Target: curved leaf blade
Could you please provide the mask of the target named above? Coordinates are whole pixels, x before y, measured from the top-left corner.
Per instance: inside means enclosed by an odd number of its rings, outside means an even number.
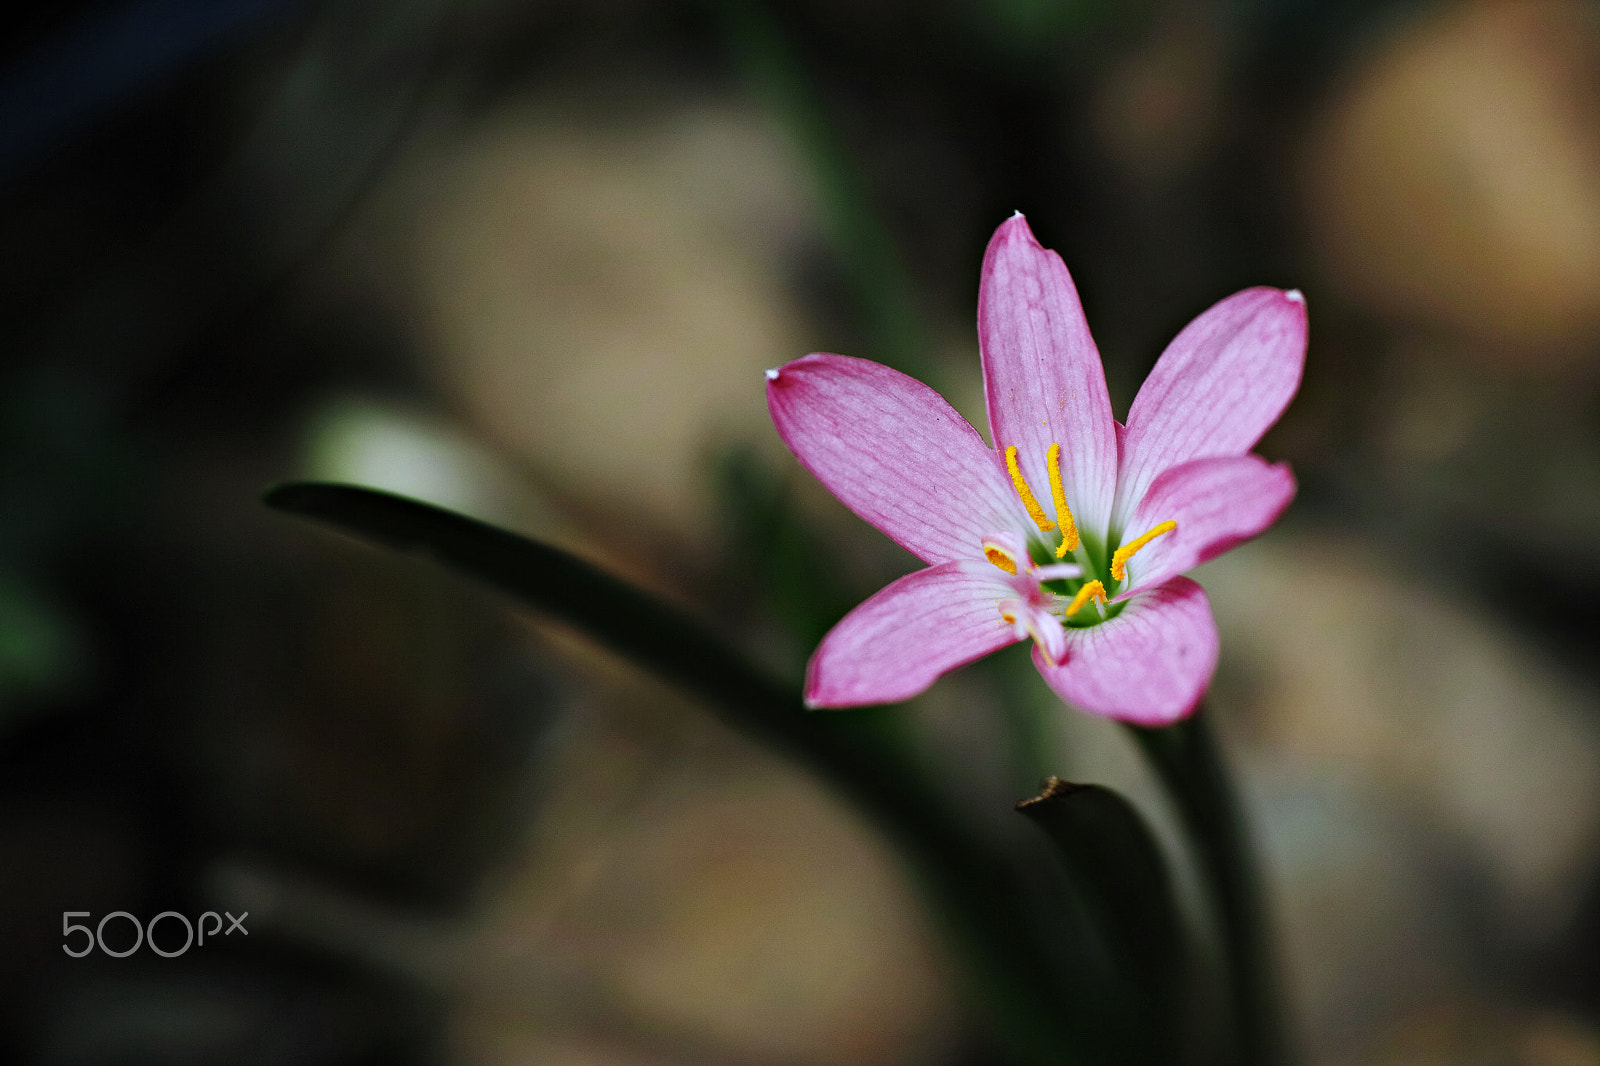
[[[615,650],[706,700],[729,725],[784,752],[832,783],[903,849],[979,978],[974,989],[994,1012],[1020,1061],[1054,1064],[1140,1061],[1126,1039],[1127,1013],[1113,996],[1105,963],[1060,871],[1042,869],[1033,850],[975,828],[883,728],[886,712],[842,714],[805,711],[797,691],[768,678],[688,614],[564,551],[412,499],[351,485],[292,483],[272,487],[263,498],[268,505],[397,550],[424,554],[578,627]]]
[[[1093,922],[1108,937],[1111,957],[1119,961],[1131,993],[1149,1022],[1139,1035],[1151,1044],[1148,1052],[1154,1061],[1180,1062],[1185,1009],[1184,992],[1188,969],[1187,947],[1166,861],[1155,839],[1135,807],[1117,792],[1104,786],[1072,783],[1050,776],[1039,795],[1016,806],[1055,843]]]

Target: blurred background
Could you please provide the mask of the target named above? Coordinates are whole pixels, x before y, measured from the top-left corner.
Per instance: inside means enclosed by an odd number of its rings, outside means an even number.
[[[35,1063],[986,1064],[1003,1057],[913,879],[884,841],[825,788],[622,661],[425,562],[392,557],[265,510],[261,488],[292,476],[364,482],[440,503],[566,547],[689,607],[772,668],[794,677],[830,621],[913,562],[802,476],[767,424],[759,371],[816,349],[873,357],[930,381],[984,430],[974,323],[978,263],[991,230],[1017,208],[1074,272],[1121,416],[1167,339],[1211,302],[1253,283],[1304,289],[1312,337],[1303,391],[1260,450],[1295,465],[1302,493],[1272,534],[1202,569],[1224,638],[1212,703],[1260,840],[1293,1039],[1307,1064],[1600,1064],[1600,197],[1600,7],[1578,0],[856,0],[122,0],[72,1],[14,14],[0,35],[0,1060]],[[952,676],[894,715],[963,804],[1003,822],[1046,772],[1118,786],[1171,838],[1173,821],[1124,733],[1062,708],[1015,654]],[[60,913],[248,911],[247,930],[172,957],[63,954]]]

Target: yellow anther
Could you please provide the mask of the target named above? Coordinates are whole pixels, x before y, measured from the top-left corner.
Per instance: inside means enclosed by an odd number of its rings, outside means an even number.
[[[1059,443],[1051,443],[1047,453],[1047,462],[1051,489],[1062,533],[1062,541],[1055,553],[1057,558],[1064,558],[1078,546],[1079,536],[1075,521],[1065,498],[1060,471],[1060,455],[1061,449]]]
[[[1010,574],[1017,574],[1017,565],[1009,554],[995,547],[985,547],[985,557],[995,566]]]
[[[1111,576],[1118,581],[1124,580],[1126,575],[1126,563],[1129,558],[1152,540],[1177,528],[1177,522],[1170,520],[1158,525],[1134,540],[1123,545],[1114,552],[1110,567]]]
[[[1091,597],[1096,599],[1103,607],[1106,603],[1106,595],[1103,583],[1098,580],[1092,580],[1083,585],[1079,590],[1064,612],[1066,617],[1071,617],[1085,605]]]
[[[1014,487],[1032,519],[1041,532],[1049,532],[1055,528],[1054,524],[1048,519],[1032,493],[1021,472],[1016,459],[1017,446],[1007,446],[1005,453],[1005,462]]]

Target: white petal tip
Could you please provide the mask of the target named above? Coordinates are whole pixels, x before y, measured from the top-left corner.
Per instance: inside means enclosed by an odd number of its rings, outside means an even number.
[[[773,368],[765,370],[765,376],[767,381],[776,381],[779,377],[781,372],[781,368]]]
[[[1019,219],[1024,217],[1023,213],[1019,210],[1014,210],[1014,214],[1010,217],[1013,219]]]
[[[1285,291],[1284,295],[1289,300],[1303,305],[1307,302],[1304,295],[1298,288]]]

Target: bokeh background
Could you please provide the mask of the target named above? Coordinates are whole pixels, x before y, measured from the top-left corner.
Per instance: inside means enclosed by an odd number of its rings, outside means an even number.
[[[1212,702],[1259,838],[1294,1039],[1307,1064],[1600,1064],[1600,30],[1600,8],[1580,0],[772,0],[127,0],[73,1],[14,14],[0,35],[0,1059],[25,1063],[986,1064],[1003,1057],[915,883],[883,840],[823,787],[621,661],[424,562],[391,557],[265,510],[260,489],[291,476],[359,481],[435,501],[564,546],[688,606],[774,669],[793,674],[828,621],[912,562],[803,477],[767,425],[759,371],[815,349],[874,357],[931,381],[984,429],[973,318],[981,249],[1014,208],[1074,271],[1120,415],[1167,338],[1211,302],[1251,283],[1304,289],[1312,337],[1303,392],[1260,450],[1295,464],[1302,494],[1272,534],[1201,570],[1225,640]],[[1063,709],[1014,654],[949,678],[896,714],[963,803],[1003,821],[1045,772],[1111,784],[1133,796],[1170,840],[1172,820],[1123,732]],[[248,931],[173,959],[63,955],[60,912],[249,910]]]

